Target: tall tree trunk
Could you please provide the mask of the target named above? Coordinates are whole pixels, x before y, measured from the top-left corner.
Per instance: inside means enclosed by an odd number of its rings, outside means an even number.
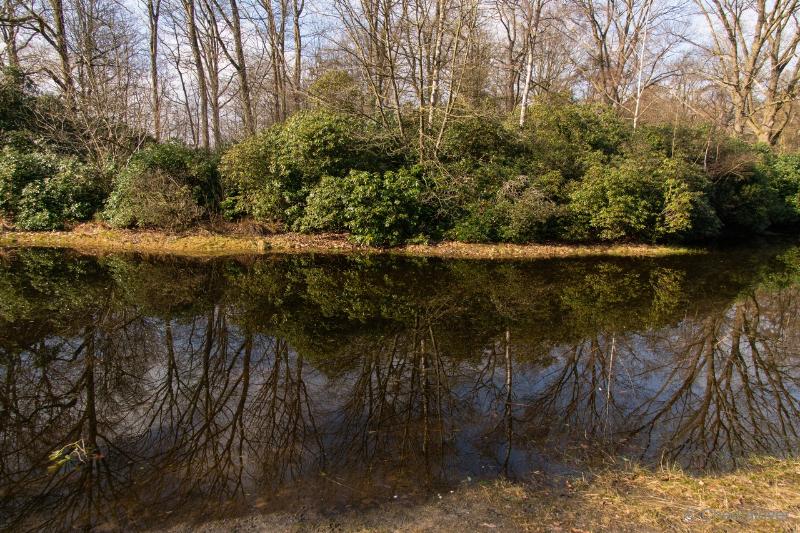
[[[61,72],[61,82],[65,97],[70,107],[74,107],[75,103],[75,85],[72,72],[72,67],[70,59],[66,31],[63,0],[50,0],[53,13],[55,36],[56,51],[59,57]]]
[[[276,123],[282,121],[286,115],[286,87],[285,64],[285,19],[287,8],[286,0],[280,0],[280,19],[278,20],[271,0],[262,0],[262,4],[266,11],[268,27],[268,34],[271,52],[271,63],[273,78],[274,101],[273,118]]]
[[[507,71],[506,74],[505,103],[506,111],[509,113],[513,112],[516,102],[516,93],[517,73],[515,57],[514,43],[510,42],[506,50]]]
[[[427,126],[432,129],[435,110],[438,102],[439,90],[442,62],[442,51],[444,36],[444,28],[446,17],[446,7],[443,0],[437,0],[435,15],[435,32],[434,44],[431,55],[431,65],[430,79],[431,85],[429,94],[428,109],[428,117]]]
[[[221,105],[222,87],[220,77],[220,48],[224,48],[221,34],[219,30],[216,9],[209,0],[203,0],[201,7],[201,13],[203,24],[203,31],[200,42],[200,47],[204,54],[205,66],[209,96],[209,108],[211,115],[211,130],[213,137],[213,144],[216,149],[222,145],[221,114]]]
[[[11,21],[16,18],[16,4],[13,3],[13,0],[4,0],[3,7],[3,18],[8,19],[0,28],[2,31],[3,43],[5,47],[6,65],[14,69],[19,69],[20,65],[17,40],[17,34],[19,29],[17,23]]]
[[[524,127],[525,125],[527,114],[527,110],[529,103],[529,96],[533,70],[533,41],[528,46],[526,57],[526,63],[525,78],[522,90],[521,99],[521,105],[519,123],[520,128]]]
[[[151,109],[153,124],[153,133],[154,137],[157,142],[161,140],[161,112],[159,88],[158,61],[158,27],[160,14],[161,0],[147,0],[147,5],[149,29],[150,33],[149,37],[151,100]]]
[[[196,20],[196,12],[194,0],[183,0],[183,5],[185,10],[189,43],[192,50],[195,70],[198,86],[200,114],[199,126],[200,140],[202,148],[208,150],[210,146],[208,112],[208,92],[207,83],[203,61],[197,33]]]
[[[247,67],[243,44],[240,18],[238,4],[236,0],[230,0],[231,16],[231,27],[233,35],[236,59],[235,68],[239,77],[240,91],[240,98],[244,129],[246,134],[251,135],[255,132],[256,128],[255,119],[253,113],[251,91],[249,83]]]
[[[209,60],[210,64],[207,69],[209,74],[209,92],[210,94],[209,105],[211,112],[211,128],[213,135],[214,147],[218,148],[223,144],[221,126],[221,114],[220,95],[221,97],[219,74],[216,62]]]
[[[294,0],[293,5],[293,23],[294,45],[294,59],[293,82],[293,97],[295,109],[299,109],[301,104],[302,96],[302,88],[301,84],[302,78],[302,37],[300,25],[300,20],[304,7],[304,0]]]

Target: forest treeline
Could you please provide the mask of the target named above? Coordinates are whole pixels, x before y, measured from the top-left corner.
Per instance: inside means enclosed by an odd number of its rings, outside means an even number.
[[[323,77],[329,84],[344,75],[352,83],[340,92],[340,105],[396,132],[426,153],[433,151],[443,122],[470,114],[475,106],[515,115],[515,120],[524,126],[530,102],[543,95],[568,93],[579,100],[609,105],[634,125],[651,120],[689,124],[706,123],[744,139],[795,150],[800,144],[795,110],[800,73],[797,58],[800,41],[797,0],[520,0],[130,0],[3,0],[0,10],[0,62],[29,75],[42,90],[58,97],[82,136],[75,141],[96,158],[125,157],[130,141],[178,139],[193,147],[217,148],[280,122],[327,95],[313,85]]]
[[[444,239],[472,242],[600,241],[697,242],[732,233],[747,234],[795,228],[800,221],[800,156],[762,144],[751,144],[703,125],[647,122],[636,126],[607,104],[578,101],[567,95],[540,96],[529,103],[522,127],[515,116],[484,109],[434,125],[440,132],[426,157],[416,142],[404,142],[400,124],[411,127],[415,115],[403,116],[395,127],[388,127],[357,114],[345,112],[336,100],[352,97],[352,80],[342,73],[328,74],[311,87],[325,100],[221,150],[196,149],[180,142],[147,142],[132,149],[126,161],[93,160],[73,142],[83,134],[79,125],[64,120],[57,131],[52,128],[54,116],[66,117],[61,99],[38,92],[20,72],[7,69],[0,88],[3,149],[0,155],[0,211],[6,222],[25,230],[56,230],[77,221],[99,219],[115,227],[181,231],[227,221],[253,220],[269,227],[305,232],[348,232],[359,244],[386,245]]]
[[[229,220],[252,220],[270,227],[304,231],[348,231],[359,243],[386,244],[433,239],[476,241],[628,241],[651,242],[700,241],[723,235],[792,229],[798,220],[798,156],[800,124],[796,111],[800,84],[800,0],[564,0],[133,0],[3,0],[0,15],[1,106],[0,214],[5,224],[28,230],[54,229],[96,217],[115,226],[177,230]]]

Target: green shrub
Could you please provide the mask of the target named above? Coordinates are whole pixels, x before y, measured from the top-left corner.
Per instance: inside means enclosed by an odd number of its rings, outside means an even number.
[[[449,237],[462,242],[511,242],[522,243],[550,239],[556,237],[558,228],[565,213],[564,206],[555,199],[554,190],[558,188],[563,180],[558,172],[552,172],[535,179],[520,175],[507,179],[496,191],[492,197],[468,204],[457,219],[453,227],[448,233]]]
[[[375,130],[361,120],[326,109],[318,109],[293,115],[285,124],[271,128],[234,146],[223,156],[221,170],[226,193],[232,199],[228,204],[233,215],[248,215],[260,220],[281,220],[293,227],[302,215],[307,196],[324,176],[342,177],[352,170],[379,172],[392,168],[402,161],[402,157],[396,155],[393,147],[382,142]]]
[[[351,113],[358,112],[363,106],[365,97],[356,80],[346,70],[330,70],[322,74],[310,84],[307,92],[313,104],[334,110]]]
[[[5,147],[0,156],[0,210],[4,217],[11,219],[15,217],[22,191],[29,183],[42,181],[56,172],[56,163],[54,157],[40,153],[24,153],[9,147]]]
[[[522,140],[527,146],[526,150],[530,154],[528,164],[530,169],[525,172],[532,175],[557,169],[567,180],[579,179],[587,169],[596,159],[596,154],[607,156],[619,155],[632,134],[630,125],[609,108],[597,105],[573,103],[570,99],[551,97],[536,101],[530,108],[525,127],[521,132]]]
[[[98,173],[90,167],[79,162],[74,158],[64,158],[59,161],[57,173],[41,181],[29,183],[22,191],[16,225],[22,229],[33,230],[50,230],[62,228],[65,222],[88,220],[102,203],[103,194],[98,187],[100,180]]]
[[[655,177],[661,184],[663,192],[663,207],[655,231],[655,239],[662,240],[695,241],[718,236],[722,225],[708,198],[707,191],[710,186],[707,178],[697,166],[689,164],[677,159],[665,159],[655,172]]]
[[[349,198],[347,192],[342,189],[345,179],[329,176],[324,176],[308,196],[304,214],[298,226],[301,232],[329,231],[343,231],[347,229],[347,220],[345,216],[346,203]]]
[[[22,230],[50,230],[62,228],[66,222],[89,219],[102,201],[101,180],[97,171],[73,157],[60,158],[54,154],[33,152],[22,153],[6,146],[0,156],[0,213]]]
[[[152,170],[132,177],[128,174],[123,176],[116,182],[114,191],[109,199],[105,213],[108,221],[113,227],[160,228],[176,231],[185,229],[198,222],[204,213],[193,197],[192,191],[187,185],[179,183],[166,172],[159,170]]]
[[[770,223],[775,226],[787,228],[800,224],[800,154],[786,154],[775,156],[767,154],[761,171],[767,174],[772,188],[775,192],[775,203],[770,213]]]
[[[106,205],[104,215],[111,225],[118,227],[162,228],[173,230],[183,229],[217,210],[220,194],[215,162],[212,157],[201,151],[197,151],[175,143],[167,143],[159,145],[152,145],[140,151],[133,157],[125,170],[114,180],[112,193]]]
[[[671,159],[660,161],[641,157],[614,160],[611,165],[593,164],[580,183],[576,183],[571,194],[570,210],[573,215],[570,237],[582,240],[634,240],[642,242],[661,240],[688,240],[716,235],[721,225],[705,196],[703,178],[693,166]]]
[[[222,207],[227,218],[235,219],[245,215],[261,221],[271,221],[282,219],[285,208],[284,199],[284,192],[289,180],[287,169],[282,164],[280,135],[281,127],[276,126],[250,137],[231,147],[221,158],[220,171],[225,197]]]
[[[451,121],[444,132],[438,156],[443,163],[468,162],[472,164],[485,164],[492,161],[503,160],[518,154],[515,135],[510,132],[498,118],[485,116],[468,116]]]
[[[520,175],[517,179],[506,182],[498,192],[495,210],[502,214],[498,232],[499,240],[520,243],[543,240],[554,237],[561,220],[565,213],[564,206],[555,200],[555,191],[563,181],[559,172],[553,171],[535,180]]]
[[[292,116],[281,130],[282,157],[284,165],[296,174],[303,184],[316,183],[324,175],[343,176],[351,169],[364,167],[364,146],[359,146],[357,142],[364,132],[364,124],[350,116],[327,110],[316,110],[311,112],[302,112]]]
[[[359,141],[359,130],[363,131],[363,125],[351,117],[323,109],[310,112],[304,112],[293,115],[285,124],[281,130],[279,140],[281,147],[278,163],[279,174],[277,176],[281,183],[284,206],[282,216],[287,225],[293,225],[302,216],[306,198],[311,190],[325,175],[336,176],[343,176],[351,169],[362,169],[364,162],[361,151],[363,147]]]
[[[424,221],[425,207],[423,199],[424,185],[418,168],[383,172],[352,171],[343,178],[325,177],[311,192],[300,227],[305,231],[324,230],[348,230],[355,242],[371,245],[397,245],[419,233]]]
[[[513,199],[503,197],[502,190],[505,184],[512,182],[525,175],[517,161],[511,160],[474,161],[465,159],[444,165],[429,165],[427,175],[431,176],[437,202],[437,221],[440,229],[448,238],[465,242],[490,242],[500,240],[500,227],[506,220],[505,214],[498,208],[498,202],[513,203]],[[507,191],[517,190],[513,187]]]
[[[572,193],[570,208],[575,217],[574,235],[587,240],[595,239],[608,240],[637,239],[647,241],[652,240],[653,232],[660,208],[660,191],[658,185],[646,169],[639,168],[634,161],[623,161],[621,165],[593,165]]]
[[[497,208],[496,204],[489,200],[479,200],[464,206],[461,213],[456,217],[452,228],[445,233],[448,238],[458,241],[472,243],[478,243],[495,242],[499,240],[498,231],[498,221],[503,215]]]
[[[723,225],[726,232],[730,234],[756,233],[765,230],[770,224],[770,217],[776,201],[775,191],[770,182],[770,176],[763,166],[764,154],[753,146],[739,139],[717,136],[709,147],[708,154],[704,159],[704,167],[711,184],[708,193],[709,199]]]
[[[762,174],[758,172],[749,172],[741,174],[729,175],[714,181],[710,196],[712,204],[728,233],[760,233],[769,227],[771,214],[775,204],[775,192],[770,186],[768,179]]]

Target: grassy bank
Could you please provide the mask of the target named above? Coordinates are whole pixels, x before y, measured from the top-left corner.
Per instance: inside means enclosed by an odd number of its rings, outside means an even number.
[[[501,244],[471,244],[455,242],[445,242],[433,244],[418,244],[381,248],[352,244],[344,234],[308,234],[285,233],[257,236],[203,232],[173,234],[151,231],[112,230],[97,226],[82,226],[72,231],[34,232],[0,232],[0,247],[48,247],[71,248],[88,253],[133,252],[203,257],[231,255],[276,253],[367,254],[384,254],[457,258],[496,259],[609,256],[652,257],[700,252],[687,247],[642,245],[560,245],[533,244],[525,245]]]
[[[800,526],[800,460],[756,459],[731,474],[695,477],[674,469],[645,470],[639,467],[606,467],[583,477],[555,480],[538,474],[526,482],[495,481],[466,486],[417,506],[394,502],[367,511],[361,510],[326,517],[300,510],[295,514],[258,514],[212,522],[173,525],[170,531],[423,531],[545,531],[578,533],[597,531],[797,531]]]

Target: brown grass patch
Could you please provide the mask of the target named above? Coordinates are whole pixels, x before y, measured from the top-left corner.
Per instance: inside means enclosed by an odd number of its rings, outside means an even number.
[[[505,480],[466,484],[448,493],[435,495],[428,502],[417,505],[395,500],[372,509],[325,516],[304,510],[293,513],[250,514],[246,516],[200,523],[174,525],[169,531],[196,531],[219,532],[235,530],[306,531],[454,531],[539,531],[576,533],[615,531],[619,532],[670,531],[687,532],[736,531],[759,532],[800,531],[800,460],[771,459],[754,459],[734,472],[716,475],[693,476],[675,468],[646,469],[638,466],[609,465],[578,478],[555,477],[536,474],[527,480],[516,482]]]
[[[453,242],[430,244],[416,244],[390,248],[360,246],[352,243],[342,234],[315,234],[277,233],[258,235],[262,228],[233,228],[228,232],[222,233],[200,230],[184,234],[172,234],[155,231],[110,229],[100,224],[83,224],[69,231],[47,232],[26,232],[0,231],[0,246],[17,247],[50,247],[71,248],[88,253],[133,252],[203,257],[232,255],[277,253],[364,254],[387,254],[411,256],[482,259],[536,259],[541,258],[607,256],[654,257],[679,254],[698,253],[698,250],[681,247],[640,245],[552,245],[472,244]]]

